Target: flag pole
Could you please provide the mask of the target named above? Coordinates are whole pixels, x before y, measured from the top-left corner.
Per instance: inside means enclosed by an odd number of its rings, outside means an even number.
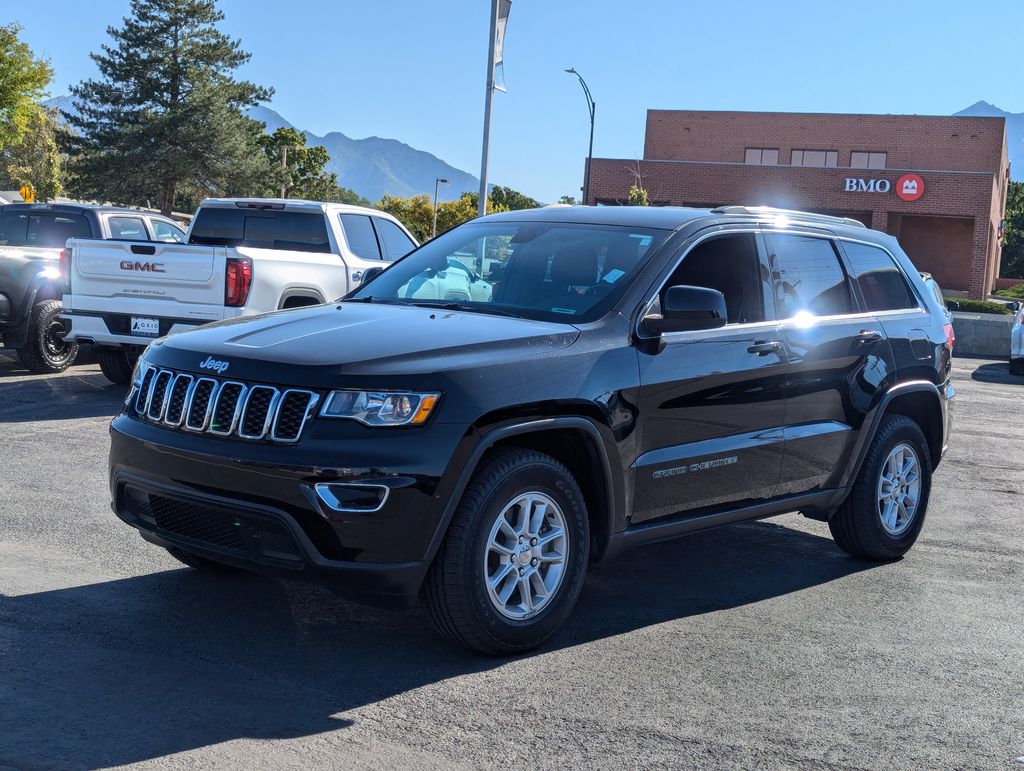
[[[499,0],[491,0],[490,21],[489,29],[490,33],[487,61],[487,71],[481,166],[478,215],[483,217],[486,213],[488,161],[489,155],[490,124],[494,83],[494,72],[495,64],[494,60],[497,24],[497,17]]]

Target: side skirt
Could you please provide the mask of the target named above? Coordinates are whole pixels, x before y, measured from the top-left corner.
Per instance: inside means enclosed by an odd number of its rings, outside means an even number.
[[[628,549],[641,545],[663,541],[730,524],[761,519],[797,511],[812,519],[827,521],[833,511],[850,491],[846,488],[839,488],[792,496],[731,510],[696,516],[681,515],[673,518],[634,526],[612,536],[605,559],[609,559]]]

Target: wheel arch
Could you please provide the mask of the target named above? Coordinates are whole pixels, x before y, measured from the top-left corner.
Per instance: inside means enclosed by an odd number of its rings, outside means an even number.
[[[313,305],[323,304],[325,300],[319,292],[310,288],[295,288],[284,291],[279,298],[278,307],[279,310],[310,306]]]
[[[621,510],[620,492],[615,486],[608,449],[600,428],[590,419],[580,416],[565,416],[529,420],[496,426],[485,431],[474,447],[460,474],[443,512],[442,518],[426,555],[428,561],[433,560],[447,532],[456,508],[474,474],[488,455],[505,447],[515,447],[533,449],[551,456],[566,466],[577,480],[586,501],[591,528],[591,559],[596,562],[605,554],[614,531],[617,512]]]
[[[935,383],[922,380],[896,384],[887,391],[866,421],[854,456],[855,461],[848,470],[843,480],[843,487],[850,486],[860,470],[884,417],[891,414],[904,415],[917,422],[928,442],[932,468],[936,468],[941,460],[944,437],[944,419],[942,407],[942,397]]]

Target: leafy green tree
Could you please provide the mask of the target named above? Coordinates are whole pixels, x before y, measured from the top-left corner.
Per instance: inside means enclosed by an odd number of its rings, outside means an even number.
[[[62,158],[58,148],[57,134],[60,129],[55,112],[36,105],[29,115],[25,133],[19,141],[5,145],[0,150],[0,189],[17,189],[26,184],[32,185],[39,200],[51,199],[61,194],[63,173]]]
[[[38,103],[43,96],[53,74],[52,68],[46,60],[35,57],[27,44],[20,40],[20,26],[15,23],[0,27],[0,148],[20,142],[32,123],[38,119]]]
[[[540,202],[506,186],[495,186],[491,190],[488,196],[488,202],[499,208],[496,210],[516,210],[532,208],[537,208],[541,206]]]
[[[405,198],[386,195],[377,203],[376,208],[391,214],[401,221],[420,242],[428,241],[432,237],[433,215],[433,206],[431,196],[426,193]],[[437,233],[440,234],[476,217],[478,212],[478,194],[467,192],[454,201],[439,202],[437,215]],[[508,210],[502,206],[495,205],[489,197],[487,214]]]
[[[243,109],[269,99],[273,90],[232,78],[232,72],[251,58],[238,43],[216,28],[223,17],[214,0],[131,0],[131,12],[119,28],[107,27],[112,43],[91,55],[101,74],[98,80],[88,80],[71,89],[77,113],[63,116],[76,131],[70,143],[77,194],[126,203],[155,202],[168,214],[177,201],[179,187],[189,196],[251,194],[268,174],[266,157],[255,143],[263,125],[246,117]]]
[[[577,199],[573,196],[568,195],[564,195],[560,197],[558,204],[565,204],[573,206],[577,205]]]
[[[648,193],[646,189],[634,183],[630,188],[627,199],[627,205],[634,206],[649,206],[650,204]]]
[[[1000,273],[1001,277],[1018,278],[1024,278],[1024,182],[1016,182],[1010,181],[1008,190],[1004,220],[1004,237]]]
[[[306,147],[306,135],[291,127],[281,127],[271,135],[263,134],[258,140],[266,156],[270,170],[264,194],[274,196],[280,195],[281,188],[285,187],[286,197],[323,201],[332,201],[367,206],[371,203],[350,189],[339,186],[336,174],[323,170],[330,159],[327,149],[322,146]],[[282,161],[286,162],[287,166],[282,166]]]

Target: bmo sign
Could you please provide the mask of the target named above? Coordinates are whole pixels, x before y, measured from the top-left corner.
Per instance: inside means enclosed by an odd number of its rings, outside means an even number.
[[[918,175],[911,172],[901,177],[895,184],[895,193],[901,200],[911,202],[920,199],[924,192],[924,180]],[[844,181],[844,192],[861,192],[887,194],[894,188],[888,179],[875,179],[853,178],[847,177]]]
[[[846,178],[844,191],[849,192],[889,193],[891,187],[889,180],[881,179]]]

